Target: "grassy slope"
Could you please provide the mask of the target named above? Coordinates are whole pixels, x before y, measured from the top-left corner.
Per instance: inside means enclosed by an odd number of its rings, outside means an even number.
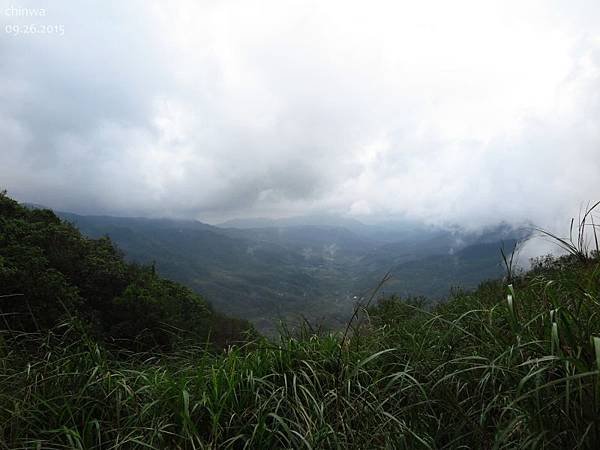
[[[68,326],[45,335],[2,335],[0,347],[0,439],[6,448],[294,448],[597,448],[600,443],[600,320],[600,262],[581,263],[566,259],[539,268],[508,286],[501,281],[485,283],[472,293],[457,294],[446,304],[427,311],[415,302],[384,301],[371,310],[351,339],[343,341],[339,335],[284,337],[277,344],[262,340],[216,355],[191,347],[169,355],[113,355]]]

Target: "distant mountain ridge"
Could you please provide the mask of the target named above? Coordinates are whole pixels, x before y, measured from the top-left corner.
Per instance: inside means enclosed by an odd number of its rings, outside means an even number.
[[[232,219],[216,225],[221,228],[238,228],[243,229],[254,228],[306,226],[331,227],[338,227],[346,228],[350,230],[354,230],[358,228],[365,227],[365,224],[355,219],[332,214],[324,214],[320,215],[315,215],[295,216],[284,218],[279,218],[275,219],[262,217],[252,218],[242,218]]]
[[[355,220],[344,222],[348,227],[336,225],[333,215],[319,221],[315,218],[271,221],[264,227],[232,227],[232,221],[216,226],[192,220],[136,218],[104,216],[87,216],[57,211],[59,216],[75,224],[84,234],[94,237],[109,235],[129,260],[154,264],[161,275],[187,285],[205,297],[219,310],[230,315],[249,319],[263,332],[272,332],[279,318],[293,321],[301,315],[313,321],[322,320],[333,327],[341,324],[349,314],[357,297],[374,286],[387,270],[394,276],[384,287],[386,294],[421,295],[442,299],[456,283],[465,288],[472,288],[485,279],[503,275],[499,249],[503,241],[507,248],[528,235],[528,231],[503,224],[475,233],[464,232],[459,229],[450,230],[412,223],[393,225],[367,225]]]

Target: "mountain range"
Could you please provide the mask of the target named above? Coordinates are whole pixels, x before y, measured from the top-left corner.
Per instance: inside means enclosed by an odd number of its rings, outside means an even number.
[[[357,301],[368,293],[389,270],[392,277],[383,287],[383,293],[404,296],[426,296],[436,301],[444,299],[453,287],[472,289],[483,280],[503,275],[500,250],[503,245],[510,250],[516,242],[527,238],[528,230],[503,224],[476,232],[467,232],[458,227],[442,228],[409,221],[378,224],[365,224],[357,220],[332,216],[310,216],[287,219],[237,219],[214,226],[193,220],[158,219],[104,216],[87,216],[57,211],[59,216],[71,222],[89,237],[110,236],[128,260],[144,264],[153,264],[161,275],[189,286],[210,301],[216,309],[230,315],[252,321],[259,330],[267,334],[275,332],[279,318],[291,323],[303,319],[333,327],[341,325],[348,317]]]

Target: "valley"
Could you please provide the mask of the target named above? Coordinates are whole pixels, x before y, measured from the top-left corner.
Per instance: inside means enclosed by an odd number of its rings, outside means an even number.
[[[154,264],[161,275],[188,286],[212,303],[216,309],[231,316],[250,320],[262,333],[275,334],[280,320],[292,325],[305,320],[331,328],[338,328],[346,321],[358,300],[376,286],[383,275],[389,271],[392,277],[381,290],[385,295],[426,296],[436,302],[445,299],[452,288],[472,289],[483,280],[502,276],[504,272],[500,255],[500,247],[512,248],[516,241],[526,239],[527,229],[501,225],[475,233],[411,223],[368,225],[352,219],[324,216],[299,217],[285,220],[240,220],[215,226],[192,220],[158,219],[79,215],[59,211],[59,216],[77,226],[84,234],[94,238],[108,235],[124,253],[126,259],[143,264]]]

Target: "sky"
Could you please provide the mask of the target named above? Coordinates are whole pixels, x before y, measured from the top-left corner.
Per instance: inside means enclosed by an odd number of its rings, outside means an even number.
[[[531,222],[552,229],[576,213],[586,201],[600,199],[600,2],[596,0],[408,1],[255,1],[207,0],[181,1],[0,1],[0,187],[19,200],[86,214],[188,217],[213,223],[236,217],[280,217],[327,212],[369,220],[399,217],[476,227],[502,222],[515,223]]]

